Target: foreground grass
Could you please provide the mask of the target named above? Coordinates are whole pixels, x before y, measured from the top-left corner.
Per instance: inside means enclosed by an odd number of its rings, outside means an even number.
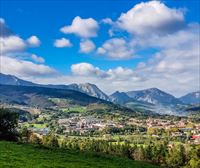
[[[95,154],[87,153],[83,153],[77,152],[61,149],[54,149],[42,148],[38,146],[35,146],[27,144],[19,144],[11,142],[0,141],[0,167],[3,168],[60,168],[158,168],[158,166],[153,165],[146,163],[134,161],[127,159],[118,157],[114,157],[106,155]]]

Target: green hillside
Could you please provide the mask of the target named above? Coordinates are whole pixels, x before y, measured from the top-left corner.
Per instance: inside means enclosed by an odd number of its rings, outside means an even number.
[[[83,153],[59,149],[53,149],[39,148],[41,147],[25,144],[18,144],[11,142],[0,141],[0,167],[3,168],[32,168],[58,168],[158,168],[158,166],[151,165],[151,164],[134,161],[127,159],[97,154]]]

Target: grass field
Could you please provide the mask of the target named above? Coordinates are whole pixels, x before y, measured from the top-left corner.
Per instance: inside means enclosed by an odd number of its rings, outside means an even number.
[[[82,113],[86,112],[86,108],[82,107],[71,107],[69,108],[60,108],[61,111],[66,112],[71,112]]]
[[[0,167],[3,168],[60,168],[158,168],[158,166],[153,165],[146,163],[134,161],[128,159],[99,154],[83,153],[61,149],[48,149],[26,144],[18,144],[11,142],[0,141]]]

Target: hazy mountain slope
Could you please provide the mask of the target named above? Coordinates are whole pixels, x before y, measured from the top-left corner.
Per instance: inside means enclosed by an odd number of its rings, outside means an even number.
[[[52,88],[73,90],[88,94],[88,95],[105,100],[109,100],[109,97],[95,85],[93,84],[87,83],[83,84],[79,84],[61,85],[55,85],[49,84],[51,85],[46,85],[36,84],[28,81],[22,80],[12,75],[7,75],[0,73],[0,84],[5,85],[12,85],[29,86],[38,86]]]
[[[152,104],[147,102],[139,101],[133,98],[130,98],[125,92],[121,92],[118,91],[114,92],[114,93],[110,95],[110,100],[114,103],[116,103],[128,108],[138,111],[145,113],[147,115],[149,115],[157,113],[157,111],[155,111],[155,105]]]
[[[124,104],[133,100],[133,99],[129,97],[126,93],[117,91],[115,92],[109,96],[111,101],[115,103],[122,104]]]
[[[44,108],[56,107],[59,105],[58,104],[52,101],[52,98],[61,99],[66,101],[66,107],[77,105],[82,106],[87,106],[87,112],[91,114],[91,115],[96,114],[102,115],[108,113],[112,113],[116,114],[118,113],[132,115],[132,116],[145,115],[140,111],[135,109],[131,109],[118,105],[112,103],[101,99],[96,98],[80,92],[72,90],[62,89],[49,88],[43,87],[21,86],[7,85],[0,85],[0,103],[16,104],[20,104],[29,106],[33,107]]]
[[[178,99],[171,95],[160,90],[156,88],[151,88],[149,89],[142,90],[136,91],[130,91],[126,93],[128,96],[139,101],[141,101],[149,103],[156,105],[162,105],[166,106],[173,105],[182,104],[182,102]]]
[[[31,105],[42,106],[51,106],[54,104],[48,99],[51,98],[62,98],[69,99],[71,102],[76,104],[87,105],[91,103],[96,103],[100,102],[105,103],[105,101],[100,99],[95,98],[83,93],[71,90],[62,89],[48,88],[42,87],[24,86],[4,85],[0,85],[0,102],[15,103]]]
[[[109,97],[96,86],[96,85],[88,83],[85,83],[81,84],[75,84],[67,85],[68,89],[70,89],[85,93],[91,96],[92,96],[105,100],[107,100],[108,102],[109,98]]]
[[[31,86],[37,86],[39,85],[28,81],[27,81],[20,79],[12,75],[7,75],[0,73],[0,84],[7,85],[16,85]]]
[[[196,91],[196,92],[189,93],[184,96],[183,96],[178,99],[184,103],[189,104],[196,104],[200,103],[200,91]]]

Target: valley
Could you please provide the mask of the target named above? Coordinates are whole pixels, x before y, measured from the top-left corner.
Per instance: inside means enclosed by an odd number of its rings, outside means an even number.
[[[23,143],[31,143],[39,145],[59,147],[71,150],[77,150],[94,152],[98,151],[101,153],[111,154],[130,158],[134,160],[147,161],[164,166],[168,164],[168,159],[172,159],[168,155],[172,147],[184,147],[185,150],[192,152],[194,147],[196,149],[200,144],[200,119],[199,112],[200,108],[199,104],[186,104],[174,97],[155,88],[142,91],[129,92],[125,93],[120,92],[116,92],[110,96],[108,96],[96,87],[90,92],[87,87],[87,94],[82,91],[81,92],[76,89],[72,89],[50,85],[42,86],[28,82],[29,86],[21,82],[10,85],[9,81],[5,84],[5,80],[1,80],[0,84],[0,104],[1,108],[10,110],[18,114],[18,130],[22,136],[20,139]],[[164,151],[162,158],[166,161],[157,160],[153,160],[152,156],[147,156],[148,149],[152,152],[161,150],[160,146]],[[103,93],[104,99],[98,97],[99,93]],[[172,111],[173,108],[175,112],[165,112],[168,110]],[[160,112],[154,111],[159,108]],[[93,93],[95,89],[98,93]],[[49,137],[52,140],[48,142]],[[95,86],[90,84],[89,86]]]
[[[200,168],[200,37],[200,0],[142,0],[102,0],[29,0],[0,0],[1,11],[0,16],[0,168]]]

